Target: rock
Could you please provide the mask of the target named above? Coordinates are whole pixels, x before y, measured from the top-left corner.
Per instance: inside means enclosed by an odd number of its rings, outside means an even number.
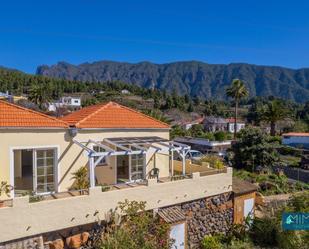
[[[89,233],[87,232],[82,232],[84,233],[74,235],[67,238],[66,239],[66,245],[71,249],[77,249],[79,248],[87,242],[89,238]]]
[[[57,239],[53,241],[48,243],[50,249],[63,249],[64,247],[64,241],[61,239]]]

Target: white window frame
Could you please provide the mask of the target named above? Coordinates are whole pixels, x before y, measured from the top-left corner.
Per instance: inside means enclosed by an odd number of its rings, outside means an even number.
[[[55,151],[55,156],[54,175],[54,187],[55,191],[51,192],[41,193],[37,193],[35,194],[40,195],[47,194],[55,192],[59,192],[60,172],[59,174],[60,165],[59,161],[60,151],[60,146],[58,145],[43,145],[41,146],[17,146],[9,147],[10,161],[10,185],[14,186],[15,185],[14,166],[14,151],[17,150],[27,150],[46,149],[46,150],[50,149],[54,149]],[[10,195],[11,193],[12,198],[15,198],[15,193],[14,189],[12,189]],[[36,176],[36,167],[33,173],[34,177],[37,177]],[[33,184],[36,185],[36,178],[35,178]],[[35,161],[33,161],[33,165],[37,165]],[[33,152],[34,158],[35,160],[35,152]]]
[[[104,156],[96,166],[97,167],[104,166],[108,166],[108,156]],[[98,152],[105,152],[104,148],[101,147],[97,145],[93,145],[92,148],[94,151]],[[100,150],[98,151],[96,150],[97,147]],[[95,157],[95,161],[97,158],[98,157]]]

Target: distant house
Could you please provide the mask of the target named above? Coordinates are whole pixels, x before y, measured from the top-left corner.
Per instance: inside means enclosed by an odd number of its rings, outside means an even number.
[[[306,148],[304,149],[309,149],[309,133],[303,133],[292,132],[288,133],[282,134],[282,144],[291,146],[295,147]]]
[[[48,110],[51,111],[55,111],[58,109],[56,108],[65,107],[70,107],[75,109],[79,109],[81,106],[81,98],[79,97],[75,97],[68,96],[64,97],[61,97],[59,101],[51,103],[49,103]]]
[[[186,122],[184,122],[182,123],[181,126],[183,129],[188,130],[191,128],[192,128],[193,125],[202,124],[204,120],[204,117],[202,117],[195,120]]]
[[[227,149],[231,147],[231,142],[230,140],[222,141],[211,141],[207,139],[201,138],[183,137],[179,137],[174,139],[177,143],[178,142],[189,145],[192,149],[198,150],[202,152],[203,153],[218,153],[221,155],[225,155]]]
[[[130,94],[130,91],[126,89],[122,89],[124,90],[121,90],[121,94]]]
[[[8,99],[13,96],[9,95],[8,91],[7,90],[4,94],[4,92],[0,92],[0,99]]]
[[[235,118],[230,118],[226,119],[227,123],[227,131],[231,133],[234,133],[235,127]],[[245,127],[245,122],[241,120],[238,119],[236,125],[236,132],[238,132]]]
[[[203,122],[205,130],[209,132],[224,131],[228,130],[227,129],[227,122],[225,118],[220,117],[208,116],[210,117],[206,117]]]
[[[15,96],[8,93],[10,92],[6,91],[4,94],[4,92],[0,92],[0,99],[5,100],[7,100],[11,102],[15,102],[21,99],[26,99],[26,97],[22,96]]]

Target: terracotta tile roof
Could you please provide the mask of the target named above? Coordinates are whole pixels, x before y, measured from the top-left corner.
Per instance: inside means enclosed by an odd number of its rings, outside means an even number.
[[[22,127],[26,128],[27,127],[32,128],[30,127],[43,128],[67,128],[68,124],[56,118],[46,115],[42,113],[31,110],[2,100],[0,100],[0,127]]]
[[[285,137],[286,136],[296,136],[305,137],[309,137],[309,133],[304,133],[298,132],[300,133],[296,132],[292,132],[288,133],[285,133],[281,135]]]
[[[63,117],[62,120],[68,123],[72,126],[76,126],[78,128],[169,128],[169,125],[139,112],[124,106],[118,104],[113,102],[108,103],[100,104],[87,107]]]

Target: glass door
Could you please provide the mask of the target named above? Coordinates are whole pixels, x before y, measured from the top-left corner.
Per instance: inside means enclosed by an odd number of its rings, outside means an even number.
[[[35,192],[37,193],[41,193],[54,192],[55,190],[55,170],[56,154],[56,150],[54,149],[36,149],[34,154],[34,158],[36,163],[34,164],[35,170],[34,168],[35,176]]]
[[[135,181],[144,179],[144,172],[145,158],[145,154],[135,154],[131,155],[131,175],[130,174],[131,181]]]

